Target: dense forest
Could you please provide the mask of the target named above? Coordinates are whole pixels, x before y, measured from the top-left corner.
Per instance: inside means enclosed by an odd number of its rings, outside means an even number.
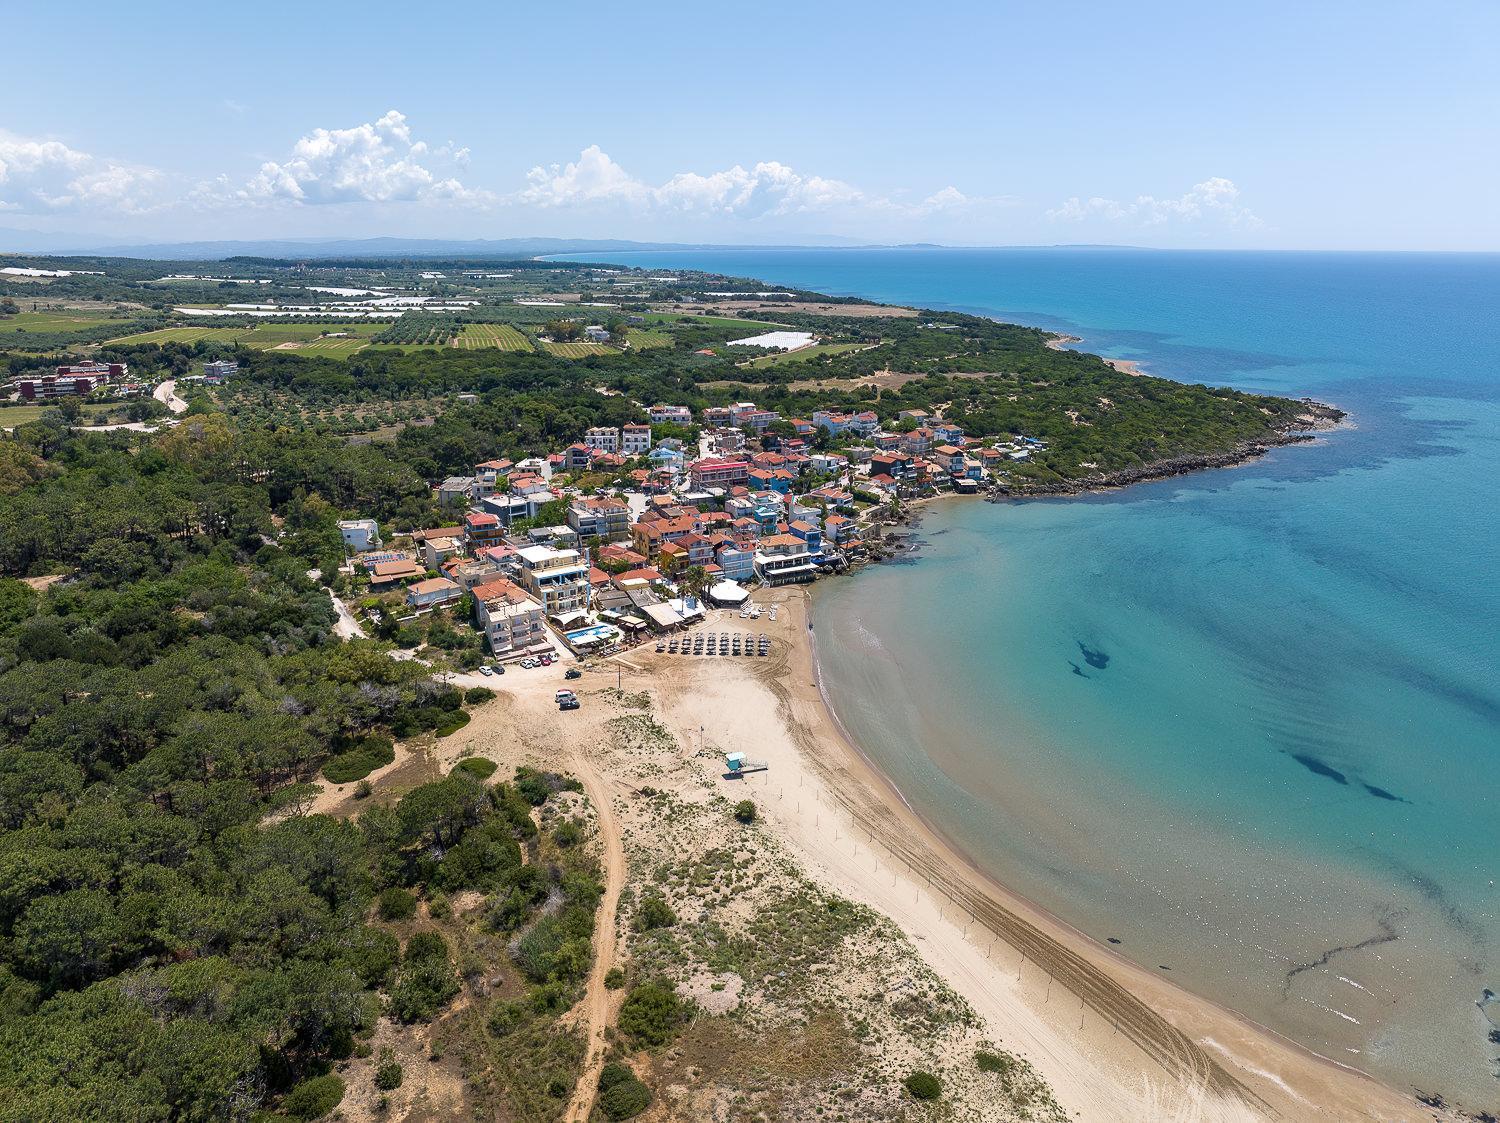
[[[422,482],[381,456],[315,435],[290,444],[232,430],[221,418],[194,419],[162,437],[68,431],[52,416],[0,442],[0,1022],[0,1119],[248,1119],[265,1104],[327,1096],[329,1063],[350,1055],[383,1007],[403,1021],[427,1019],[459,990],[457,968],[440,935],[401,944],[379,921],[389,893],[493,892],[499,924],[518,927],[550,888],[522,869],[518,844],[532,834],[536,786],[490,785],[463,768],[348,822],[302,813],[318,768],[333,755],[425,729],[451,728],[462,696],[370,641],[338,642],[331,603],[315,577],[340,559],[333,501],[396,504]],[[547,958],[538,980],[571,979],[572,967]],[[61,583],[19,581],[18,574],[67,571]],[[564,889],[588,902],[587,884]]]

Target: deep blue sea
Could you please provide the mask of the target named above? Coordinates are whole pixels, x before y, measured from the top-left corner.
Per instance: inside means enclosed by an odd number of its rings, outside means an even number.
[[[1351,426],[1251,464],[1087,498],[994,505],[958,499],[928,508],[919,560],[820,587],[816,617],[824,672],[839,715],[909,800],[1001,880],[1122,953],[1335,1059],[1478,1108],[1500,1105],[1499,1008],[1485,1004],[1486,988],[1500,993],[1500,428],[1500,255],[1465,255],[921,249],[609,254],[617,263],[719,271],[838,294],[970,311],[1083,336],[1081,348],[1139,361],[1154,375],[1327,401],[1349,411]]]

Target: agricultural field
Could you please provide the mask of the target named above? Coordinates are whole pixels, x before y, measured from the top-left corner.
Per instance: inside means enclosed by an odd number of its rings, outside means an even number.
[[[96,328],[129,323],[128,319],[116,317],[93,315],[80,311],[40,311],[36,312],[22,312],[14,316],[0,317],[0,339],[12,333],[63,333],[85,328]]]
[[[643,318],[646,324],[661,324],[691,326],[719,329],[729,332],[742,332],[746,335],[755,335],[784,326],[765,321],[756,321],[710,315],[682,313],[657,312],[645,314]]]
[[[581,342],[545,342],[541,345],[548,353],[558,357],[569,358],[583,358],[594,355],[610,355],[619,353],[616,349],[602,344]]]
[[[672,346],[673,340],[669,332],[629,328],[626,333],[627,342],[632,350],[642,350]]]
[[[171,342],[194,343],[202,341],[211,342],[233,343],[251,334],[256,329],[244,327],[209,328],[205,327],[179,327],[159,329],[112,339],[107,343],[124,344],[162,344]]]
[[[451,343],[455,347],[466,349],[483,349],[490,348],[509,351],[529,351],[533,349],[530,339],[519,330],[508,325],[495,323],[467,324]]]
[[[37,404],[0,404],[0,430],[9,429],[38,420],[46,409],[53,408],[54,403]],[[83,416],[88,417],[122,408],[118,403],[89,403],[82,405]]]
[[[795,362],[803,362],[863,349],[875,345],[864,343],[836,343],[832,344],[817,344],[789,352],[781,352],[763,356],[740,365],[752,368],[761,368]]]
[[[206,342],[235,343],[261,350],[288,350],[335,356],[352,354],[369,345],[371,338],[387,326],[381,323],[340,323],[335,324],[319,323],[283,323],[259,324],[246,327],[189,327],[167,328],[123,337],[109,342],[130,344],[179,342],[184,343]]]

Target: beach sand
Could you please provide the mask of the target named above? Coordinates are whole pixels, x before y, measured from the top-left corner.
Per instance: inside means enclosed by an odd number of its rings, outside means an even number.
[[[1135,360],[1117,359],[1100,356],[1105,363],[1119,372],[1135,376],[1140,376],[1147,373],[1141,369],[1141,361]],[[1082,337],[1067,335],[1057,335],[1047,341],[1046,346],[1054,350],[1067,350],[1072,349],[1072,345],[1083,342]]]
[[[889,916],[937,975],[972,1005],[993,1041],[1033,1063],[1072,1118],[1087,1121],[1399,1120],[1415,1122],[1445,1117],[1353,1070],[1320,1058],[1132,964],[1009,892],[978,869],[920,819],[844,735],[820,690],[806,589],[758,592],[757,603],[780,605],[778,620],[740,621],[735,613],[714,613],[711,630],[768,632],[775,640],[771,658],[715,658],[656,653],[651,643],[594,666],[576,685],[583,689],[613,688],[650,693],[654,716],[674,735],[681,751],[682,786],[703,783],[692,758],[737,749],[768,762],[769,770],[738,780],[712,780],[726,799],[753,798],[768,829],[815,882]],[[629,781],[614,773],[606,721],[616,710],[598,704],[561,716],[551,701],[562,667],[485,680],[501,698],[476,710],[473,723],[432,750],[439,773],[461,754],[474,751],[510,763],[526,758],[584,775],[608,841],[612,816],[628,815]],[[582,1011],[597,1068],[610,1010],[595,983]],[[621,886],[615,869],[606,901],[610,913]]]

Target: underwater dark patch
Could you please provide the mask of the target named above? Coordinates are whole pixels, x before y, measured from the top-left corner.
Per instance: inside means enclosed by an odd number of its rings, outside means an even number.
[[[1365,790],[1372,796],[1379,799],[1402,803],[1407,803],[1409,801],[1387,790],[1365,782],[1361,782]]]
[[[1315,774],[1328,778],[1342,785],[1348,785],[1348,779],[1344,774],[1316,758],[1305,754],[1292,754],[1293,759]]]
[[[1076,641],[1085,662],[1091,667],[1098,669],[1105,669],[1110,661],[1110,656],[1101,650],[1090,648],[1081,641]]]

